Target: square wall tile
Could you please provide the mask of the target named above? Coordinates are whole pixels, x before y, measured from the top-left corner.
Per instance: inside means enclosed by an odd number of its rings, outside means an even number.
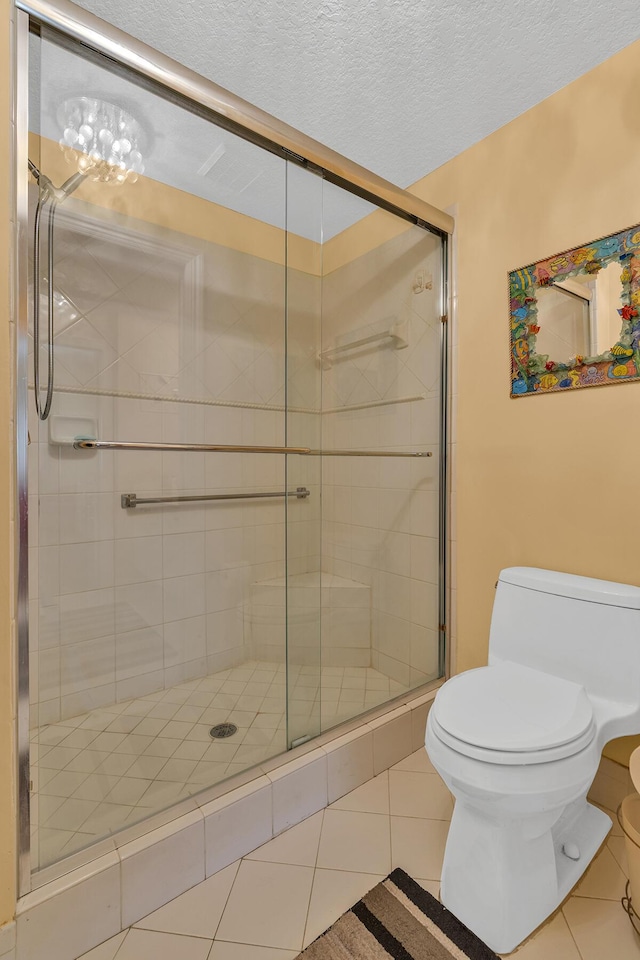
[[[0,960],[2,960],[14,951],[16,943],[16,921],[12,921],[0,927]]]
[[[162,453],[158,451],[125,451],[116,451],[115,458],[115,489],[125,492],[130,491],[135,492],[148,491],[159,488],[162,466]],[[135,420],[130,410],[127,417],[118,417],[118,436],[125,440],[128,429],[135,429]],[[142,435],[149,438],[148,429]],[[133,434],[131,440],[140,439]]]
[[[202,806],[205,825],[206,871],[208,877],[270,840],[273,835],[272,802],[272,786],[267,777],[260,777],[246,785]]]
[[[360,730],[356,730],[324,745],[324,749],[327,754],[328,774],[328,804],[333,802],[353,790],[373,777],[373,733],[368,730],[363,734]]]
[[[94,864],[78,870],[59,881],[60,891],[46,899],[42,890],[28,895],[20,902],[17,920],[17,954],[20,960],[71,960],[118,933],[121,929],[120,888],[120,865],[116,853],[100,859],[105,868],[92,874]]]
[[[150,581],[123,585],[115,589],[115,620],[117,633],[124,633],[143,628],[156,625],[163,622],[163,581]]]
[[[203,880],[205,876],[204,835],[204,824],[201,812],[197,811],[180,818],[186,826],[175,833],[173,822],[127,844],[120,848],[122,876],[122,926],[130,925],[168,902]]]
[[[62,718],[71,718],[103,706],[114,704],[116,697],[116,686],[113,682],[102,686],[89,688],[61,698],[60,707],[60,714]],[[42,711],[42,703],[40,709],[40,723],[46,723]]]
[[[59,453],[59,460],[54,469],[54,475],[49,486],[49,478],[45,479],[42,469],[42,461],[39,481],[41,486],[46,482],[46,488],[40,492],[52,493],[58,491],[51,488],[59,478],[59,493],[82,493],[87,490],[95,492],[109,492],[114,490],[114,465],[113,458],[65,448],[60,448]],[[41,444],[42,447],[49,447],[49,444]],[[45,469],[51,464],[49,460]],[[136,490],[135,486],[130,489]]]
[[[121,702],[136,697],[142,697],[155,692],[162,690],[164,687],[165,670],[159,669],[146,674],[142,674],[122,680],[117,681],[116,686],[116,702]]]
[[[374,775],[378,774],[404,758],[413,752],[411,711],[406,705],[390,713],[370,722],[368,726],[373,730],[373,749]]]
[[[164,624],[164,659],[165,667],[169,667],[206,657],[206,616],[195,616],[187,619],[172,622]]]
[[[163,575],[162,564],[162,538],[154,536],[141,536],[130,538],[123,538],[115,542],[115,581],[118,586],[148,581],[160,581]]]
[[[318,749],[268,774],[273,786],[273,833],[276,835],[299,822],[327,805],[327,754],[322,750]]]
[[[163,573],[165,578],[181,577],[198,574],[204,571],[205,557],[205,536],[203,532],[165,535],[163,539],[164,551]]]
[[[412,702],[409,705],[411,709],[411,725],[412,747],[413,752],[420,749],[424,749],[426,730],[426,724],[429,711],[435,697],[435,691],[427,696],[429,699],[423,702],[419,702],[414,706]]]
[[[205,614],[205,580],[204,573],[195,575],[164,580],[163,587],[164,621],[176,621]]]
[[[67,494],[56,498],[59,502],[59,543],[66,544],[113,539],[114,507],[114,496],[110,493],[93,493],[85,492],[81,494]]]
[[[114,635],[114,590],[110,589],[91,591],[61,596],[59,602],[59,623],[61,643],[68,644]],[[41,612],[43,642],[45,635],[45,626],[46,618],[42,615],[46,609]]]
[[[163,636],[163,626],[145,628],[118,635],[116,639],[116,658],[115,662],[116,680],[121,681],[142,674],[149,674],[162,668],[164,663]]]
[[[61,651],[61,695],[65,696],[94,687],[115,683],[115,658],[116,652],[115,637],[111,636],[64,646]]]
[[[69,544],[60,547],[59,560],[60,594],[69,594],[112,587],[114,582],[114,554],[113,541],[97,541],[93,542]]]

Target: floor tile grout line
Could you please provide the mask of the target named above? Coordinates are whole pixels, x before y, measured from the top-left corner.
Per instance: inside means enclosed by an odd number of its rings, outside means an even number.
[[[214,934],[212,945],[216,938],[217,933],[221,923],[233,889],[237,880],[242,862],[246,858],[240,858],[237,862],[235,873],[226,898],[223,909],[221,912]],[[215,874],[211,875],[215,877]]]
[[[563,917],[572,940],[578,953],[582,960],[586,960],[583,955],[576,940],[570,923],[565,913],[565,906],[573,898],[569,897],[569,899],[560,907],[560,912]]]
[[[116,959],[121,950],[123,945],[127,939],[128,936],[131,929],[131,927],[127,927],[124,932],[125,934],[121,942],[118,946],[114,955],[113,960],[117,960]]]
[[[340,873],[366,875],[376,874],[376,871],[357,869],[351,867],[348,869],[341,867],[332,867],[318,866],[315,871],[324,871],[332,873],[335,872]],[[422,878],[425,879],[433,879],[431,878]]]
[[[177,931],[158,930],[154,928],[138,926],[141,921],[138,921],[126,929],[128,934],[131,931],[137,930],[146,933],[153,933],[175,937],[182,937],[190,939],[203,940],[213,943],[214,938],[207,936],[202,936],[198,934],[189,934]]]
[[[313,895],[318,867],[317,865],[320,846],[322,839],[322,832],[324,825],[325,810],[328,808],[324,807],[321,812],[321,817],[320,828],[313,867],[313,873],[312,880],[303,929],[302,942],[300,950],[304,949],[304,945],[306,941],[307,926],[309,919],[310,906]]]
[[[579,895],[572,891],[569,898],[564,903],[562,909],[572,900],[577,899],[582,901],[586,900],[590,900],[596,903],[620,903],[620,898],[616,897],[606,898],[608,897],[586,896]],[[621,907],[621,912],[625,912],[622,909]]]
[[[267,945],[251,943],[243,941],[222,940],[218,940],[213,943],[221,943],[241,946],[256,947],[263,949],[280,950],[278,951],[295,953],[295,949],[284,947],[271,947]]]

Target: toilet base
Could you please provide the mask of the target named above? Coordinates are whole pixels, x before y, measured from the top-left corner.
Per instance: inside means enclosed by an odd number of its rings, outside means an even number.
[[[485,813],[458,798],[445,853],[441,887],[441,902],[497,953],[509,953],[533,932],[562,902],[587,868],[611,828],[612,822],[608,816],[581,797],[567,806],[559,818],[553,810],[536,817],[506,822],[489,820]],[[572,853],[571,844],[579,849],[579,859],[572,859],[563,852],[563,848]]]

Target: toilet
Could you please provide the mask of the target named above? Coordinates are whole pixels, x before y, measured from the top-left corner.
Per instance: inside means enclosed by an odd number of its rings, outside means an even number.
[[[591,862],[613,824],[608,816],[585,800],[607,740],[640,732],[640,587],[534,568],[514,567],[502,571],[497,582],[490,631],[488,665],[453,677],[440,688],[428,716],[425,745],[429,758],[456,800],[445,852],[441,884],[441,900],[446,907],[497,953],[509,953],[558,907]]]

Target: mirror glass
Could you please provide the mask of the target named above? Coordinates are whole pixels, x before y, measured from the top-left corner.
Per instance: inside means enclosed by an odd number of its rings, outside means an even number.
[[[591,352],[591,334],[590,330],[592,291],[587,289],[579,291],[567,288],[563,285],[554,285],[541,289],[538,298],[538,321],[540,328],[536,343],[536,350],[560,360],[568,360],[577,354],[585,355]]]
[[[635,227],[513,271],[509,274],[511,341],[511,396],[520,396],[637,379],[640,371],[640,227]]]

